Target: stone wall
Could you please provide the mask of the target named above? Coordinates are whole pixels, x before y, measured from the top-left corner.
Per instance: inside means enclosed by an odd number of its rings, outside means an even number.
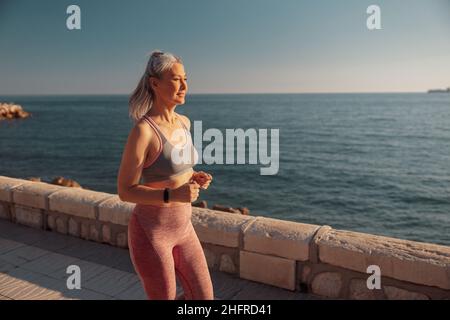
[[[331,298],[348,299],[450,299],[450,247],[333,229],[328,226],[312,225],[262,217],[241,215],[201,208],[193,207],[192,222],[201,242],[210,268],[235,275],[242,278],[292,290],[307,292]],[[0,218],[35,228],[53,231],[93,241],[105,243],[123,248],[127,248],[127,225],[135,204],[121,201],[117,195],[0,176]],[[366,271],[370,265],[377,265],[381,270],[380,289],[368,289],[367,280],[373,274]]]

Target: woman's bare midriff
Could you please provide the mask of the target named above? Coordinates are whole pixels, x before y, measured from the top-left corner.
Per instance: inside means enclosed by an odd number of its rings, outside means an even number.
[[[186,172],[169,179],[160,181],[150,182],[143,184],[145,186],[152,187],[150,188],[162,189],[166,188],[175,189],[183,185],[189,181],[194,171],[192,168]],[[177,206],[188,203],[186,202],[179,202],[169,201],[169,203],[162,203],[157,205],[163,207]]]

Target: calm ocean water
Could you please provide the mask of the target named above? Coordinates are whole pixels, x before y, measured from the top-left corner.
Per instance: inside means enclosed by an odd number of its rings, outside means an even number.
[[[186,104],[177,107],[176,111],[190,117],[191,121],[202,120],[203,130],[216,127],[224,133],[226,128],[278,128],[280,136],[280,166],[278,174],[273,176],[260,176],[261,165],[197,165],[194,169],[210,172],[215,178],[209,189],[201,193],[200,199],[208,201],[209,208],[216,203],[235,207],[244,206],[249,208],[251,214],[315,224],[326,224],[336,228],[450,245],[450,94],[299,94],[189,95]],[[0,121],[0,175],[22,178],[38,175],[45,182],[59,175],[76,180],[85,188],[116,194],[116,179],[124,146],[132,124],[127,114],[127,96],[94,96],[0,97],[0,101],[17,103],[34,115],[26,120]]]

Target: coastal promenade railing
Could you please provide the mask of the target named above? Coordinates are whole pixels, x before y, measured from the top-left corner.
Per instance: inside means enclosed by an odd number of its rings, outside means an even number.
[[[235,275],[242,278],[291,290],[306,292],[333,298],[356,299],[450,299],[450,247],[441,245],[403,240],[393,238],[334,229],[328,226],[312,225],[257,216],[249,216],[193,207],[192,222],[201,242],[210,268]],[[53,231],[92,241],[105,243],[127,249],[127,225],[135,204],[121,201],[117,195],[26,180],[0,176],[0,218],[35,228]]]

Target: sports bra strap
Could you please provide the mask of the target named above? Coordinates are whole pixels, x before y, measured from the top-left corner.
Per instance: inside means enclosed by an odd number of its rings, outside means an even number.
[[[182,124],[183,127],[189,132],[188,128],[186,126],[182,120],[177,116],[178,121]]]

